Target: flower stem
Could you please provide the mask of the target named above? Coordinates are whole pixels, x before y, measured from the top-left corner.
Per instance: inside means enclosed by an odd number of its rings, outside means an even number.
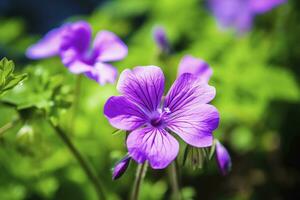
[[[179,186],[177,172],[176,166],[176,162],[175,161],[171,163],[168,171],[169,173],[170,180],[172,189],[172,198],[170,199],[177,200],[181,200],[182,198]]]
[[[70,125],[70,131],[72,135],[74,132],[74,126],[76,119],[76,117],[80,100],[81,90],[82,75],[78,75],[76,78],[75,82],[74,95],[74,99],[71,112]]]
[[[141,164],[138,165],[136,173],[136,176],[134,184],[132,193],[131,198],[131,200],[138,200],[139,196],[139,193],[141,185],[146,173],[148,165],[146,161],[145,163]]]
[[[57,134],[65,144],[68,148],[72,154],[77,160],[83,170],[94,186],[95,189],[97,193],[98,197],[99,200],[104,200],[106,199],[101,183],[96,174],[91,167],[87,162],[76,148],[67,135],[60,127],[55,125],[50,121],[49,122],[50,124]]]

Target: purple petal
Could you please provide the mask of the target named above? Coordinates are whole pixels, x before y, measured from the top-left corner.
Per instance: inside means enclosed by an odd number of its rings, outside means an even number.
[[[112,179],[115,180],[121,177],[125,172],[129,165],[131,158],[131,157],[127,155],[128,156],[126,156],[120,161],[116,164],[113,170],[113,172]]]
[[[138,129],[130,133],[127,139],[127,147],[131,157],[140,164],[146,161],[149,161],[150,166],[155,169],[161,169],[167,167],[176,157],[179,151],[179,145],[175,138],[168,133],[164,130],[150,127],[146,127],[144,128]]]
[[[163,27],[155,27],[153,32],[153,36],[156,43],[159,48],[162,52],[164,52],[168,53],[170,49],[170,47],[165,31]]]
[[[178,76],[179,76],[185,73],[190,73],[196,76],[207,83],[209,80],[212,74],[212,70],[208,64],[204,60],[193,57],[189,55],[182,57],[180,64],[179,65]]]
[[[108,99],[104,107],[104,113],[105,115],[108,119],[111,125],[118,129],[131,131],[141,126],[145,123],[145,118],[146,120],[145,114],[139,109],[140,108],[122,96],[113,96]]]
[[[62,60],[63,63],[68,66],[73,62],[79,60],[80,60],[87,63],[92,62],[91,60],[93,60],[92,55],[88,55],[88,51],[91,41],[91,28],[89,24],[87,22],[83,21],[79,21],[71,24],[68,24],[62,33],[62,42],[60,48],[60,53]]]
[[[202,147],[211,146],[213,137],[212,135],[212,131],[217,128],[219,121],[219,115],[217,110],[213,106],[206,104],[214,98],[215,94],[215,88],[210,86],[206,83],[202,81],[197,79],[193,74],[185,73],[178,78],[172,86],[166,97],[164,104],[164,108],[168,108],[170,112],[166,119],[167,126],[173,131],[179,135],[184,141],[193,146]]]
[[[219,168],[222,174],[223,175],[227,175],[230,170],[232,165],[230,156],[228,152],[224,146],[217,140],[216,143],[216,157]]]
[[[101,85],[105,85],[107,83],[114,83],[117,77],[117,75],[118,73],[116,68],[111,65],[103,63],[98,62],[93,66],[90,69],[86,74],[88,77],[96,81]]]
[[[212,132],[218,127],[219,121],[219,114],[217,110],[214,106],[207,104],[202,104],[198,105],[193,105],[187,106],[175,112],[171,112],[171,113],[166,120],[167,126],[168,128],[177,134],[187,143],[193,146],[198,147],[206,147],[211,146],[213,141],[213,137]]]
[[[267,12],[276,7],[279,6],[279,5],[288,2],[285,0],[250,0],[250,5],[253,11],[257,13],[263,13]]]
[[[79,61],[75,61],[70,64],[69,65],[68,67],[69,71],[70,71],[75,74],[78,74],[91,71],[93,66],[87,65],[87,64],[82,62],[78,60]]]
[[[210,102],[215,96],[216,92],[214,87],[210,86],[206,83],[197,79],[197,77],[191,74],[187,73],[186,73],[177,78],[177,79],[173,84],[171,88],[166,96],[165,100],[164,105],[169,108],[171,112],[174,112],[181,109],[185,109],[187,107],[191,107],[196,106],[199,104],[205,104]]]
[[[122,41],[122,40],[113,33],[108,31],[102,31],[97,34],[97,35],[95,39],[94,44],[93,50],[97,52],[97,60],[101,62],[107,62],[120,60],[126,57],[128,52],[128,48],[127,47]]]
[[[136,67],[132,70],[127,69],[122,72],[119,79],[117,87],[120,93],[125,96],[133,102],[137,103],[142,109],[149,112],[156,111],[160,104],[164,89],[164,76],[162,71],[159,67],[153,66],[148,66],[144,67]]]
[[[26,52],[26,56],[29,58],[34,59],[38,59],[50,57],[54,56],[59,54],[59,50],[60,48],[62,35],[61,34],[63,30],[63,27],[59,28],[54,29],[46,34],[42,39],[35,44],[29,47]]]

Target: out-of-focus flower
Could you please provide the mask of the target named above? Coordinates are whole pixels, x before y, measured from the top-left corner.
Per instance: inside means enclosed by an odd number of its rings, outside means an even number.
[[[208,82],[213,72],[208,63],[201,59],[188,55],[186,55],[181,59],[178,70],[178,76],[179,76],[185,73],[190,73],[198,77],[202,80],[206,82]]]
[[[210,7],[218,22],[221,27],[226,28],[232,28],[236,29],[239,33],[243,33],[248,31],[251,29],[252,25],[255,15],[264,13],[269,11],[275,7],[281,4],[286,2],[286,0],[208,0]]]
[[[115,180],[119,178],[124,174],[128,167],[130,162],[131,158],[130,156],[126,155],[123,159],[118,162],[113,169],[113,172],[112,179]]]
[[[221,174],[225,176],[226,175],[228,174],[231,169],[231,167],[232,165],[230,156],[226,148],[217,140],[216,141],[216,157],[217,163],[219,167]]]
[[[128,50],[126,45],[114,33],[107,31],[101,31],[97,34],[91,48],[92,39],[91,28],[87,22],[83,21],[77,21],[79,22],[69,23],[51,31],[37,43],[28,48],[26,54],[28,58],[37,59],[45,58],[57,55],[61,57],[63,64],[74,74],[85,73],[90,78],[102,85],[114,82],[117,76],[117,70],[107,62],[117,61],[126,57]]]
[[[163,101],[164,85],[165,80],[163,72],[159,67],[153,66],[148,66],[144,67],[137,67],[132,70],[124,70],[120,76],[117,87],[122,96],[114,96],[108,99],[103,110],[105,115],[113,126],[119,129],[130,131],[126,142],[129,154],[133,159],[139,163],[143,163],[148,160],[151,167],[157,169],[166,168],[176,157],[179,150],[179,144],[170,132],[175,133],[184,140],[187,144],[197,147],[207,147],[212,145],[213,139],[212,132],[218,127],[219,121],[219,114],[217,110],[214,106],[207,104],[215,97],[215,88],[200,80],[195,76],[189,73],[182,74],[173,84]]]
[[[170,45],[165,31],[163,27],[159,26],[158,26],[154,28],[153,32],[153,36],[156,43],[161,52],[168,54],[170,51]]]

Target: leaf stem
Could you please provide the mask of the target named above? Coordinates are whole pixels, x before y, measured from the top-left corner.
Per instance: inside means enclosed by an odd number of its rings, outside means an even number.
[[[175,161],[171,163],[168,171],[169,173],[170,180],[172,189],[172,198],[170,199],[177,200],[182,200],[182,197],[179,186],[178,179],[177,171],[176,167],[176,163]]]
[[[67,135],[60,127],[55,125],[49,120],[49,122],[52,127],[70,151],[72,154],[76,159],[85,173],[92,183],[93,184],[98,196],[98,199],[101,200],[105,200],[106,198],[103,190],[102,185],[99,179],[96,174],[92,168],[80,153],[76,148]]]
[[[139,164],[137,168],[135,182],[134,180],[133,192],[132,190],[131,200],[138,200],[139,196],[139,194],[142,182],[145,176],[147,170],[148,164],[147,162],[142,163],[144,164]]]

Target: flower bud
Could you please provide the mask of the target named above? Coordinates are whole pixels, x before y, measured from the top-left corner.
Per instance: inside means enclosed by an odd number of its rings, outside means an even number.
[[[131,158],[129,155],[126,155],[124,158],[117,163],[116,164],[113,169],[113,172],[112,179],[115,180],[121,177],[125,172],[129,165]]]
[[[169,53],[170,49],[170,47],[165,31],[163,27],[155,27],[153,33],[154,39],[161,52],[166,53],[166,54]]]
[[[231,169],[231,167],[232,165],[230,156],[226,148],[217,140],[216,141],[216,157],[217,163],[219,167],[220,171],[223,176],[227,175]]]

